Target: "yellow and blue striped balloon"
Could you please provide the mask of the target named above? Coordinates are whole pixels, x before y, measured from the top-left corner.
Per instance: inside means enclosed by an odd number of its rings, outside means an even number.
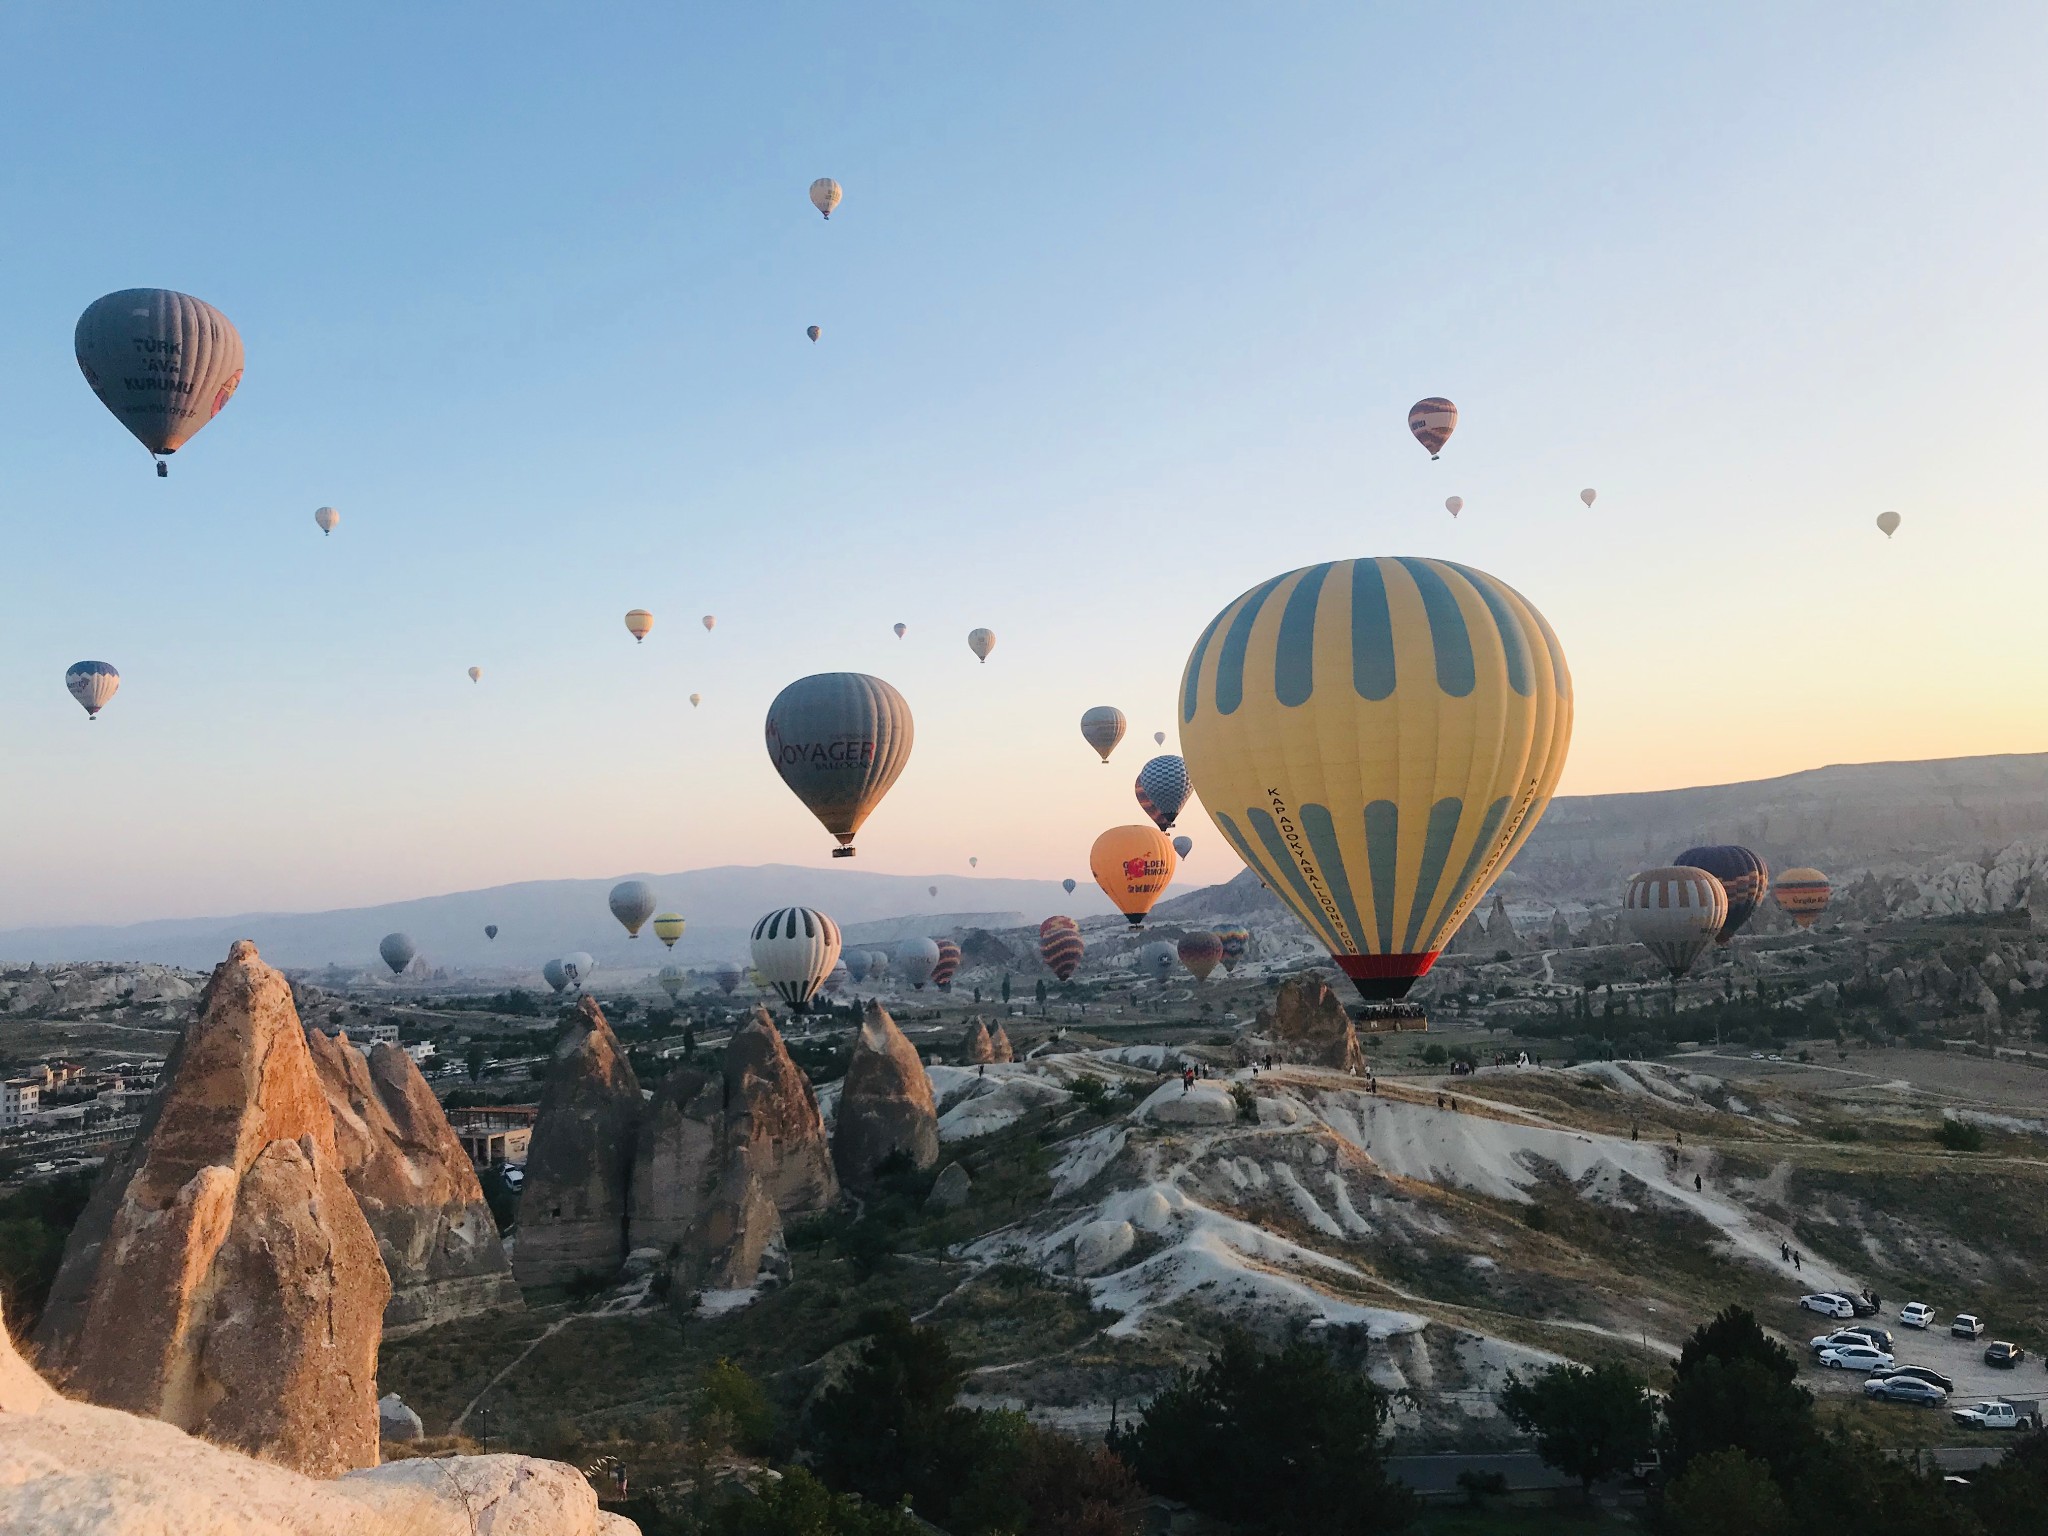
[[[1563,770],[1572,726],[1572,684],[1562,648],[1544,618],[1514,590],[1487,574],[1446,561],[1401,557],[1330,562],[1282,574],[1241,595],[1214,618],[1193,646],[1180,687],[1181,744],[1194,789],[1225,839],[1326,945],[1369,1002],[1399,999],[1420,977],[1533,831]]]

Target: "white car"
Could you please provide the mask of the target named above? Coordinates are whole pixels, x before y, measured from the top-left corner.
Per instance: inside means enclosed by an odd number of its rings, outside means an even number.
[[[1810,1349],[1816,1356],[1828,1349],[1852,1346],[1859,1346],[1882,1349],[1881,1342],[1859,1329],[1845,1329],[1813,1337],[1809,1342]]]
[[[1951,1410],[1953,1418],[1959,1423],[1975,1428],[2025,1430],[2033,1427],[2036,1418],[2027,1411],[2033,1404],[2017,1404],[2004,1400],[1987,1400]]]
[[[1823,1350],[1819,1357],[1819,1364],[1831,1368],[1867,1372],[1882,1367],[1890,1367],[1894,1362],[1893,1355],[1866,1345],[1842,1345]]]
[[[1980,1316],[1972,1314],[1958,1314],[1953,1320],[1950,1326],[1950,1331],[1953,1337],[1976,1339],[1981,1337],[1987,1328]]]
[[[1929,1328],[1937,1315],[1930,1304],[1918,1301],[1909,1303],[1900,1310],[1898,1320],[1902,1326],[1920,1329]]]
[[[1846,1298],[1829,1293],[1814,1293],[1802,1297],[1799,1303],[1801,1308],[1829,1317],[1851,1319],[1855,1316],[1854,1307]]]

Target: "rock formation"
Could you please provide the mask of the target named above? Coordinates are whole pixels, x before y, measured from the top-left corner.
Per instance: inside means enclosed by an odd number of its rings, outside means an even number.
[[[229,1536],[515,1536],[639,1536],[634,1523],[600,1511],[590,1482],[572,1466],[517,1455],[405,1460],[323,1481],[259,1462],[193,1437],[166,1423],[58,1396],[20,1359],[0,1318],[0,1502],[0,1529],[44,1536],[158,1536],[169,1532]]]
[[[672,1292],[679,1302],[686,1302],[690,1289],[739,1290],[754,1286],[765,1263],[781,1255],[783,1231],[779,1213],[765,1181],[750,1165],[743,1149],[736,1147],[695,1221],[681,1242],[676,1258],[677,1285]]]
[[[286,982],[246,940],[236,942],[201,994],[199,1016],[176,1045],[134,1143],[110,1160],[70,1240],[37,1335],[44,1361],[66,1392],[103,1405],[157,1417],[193,1433],[311,1475],[331,1475],[378,1461],[375,1362],[390,1284],[373,1233],[344,1178],[333,1122]]]
[[[723,1080],[728,1133],[734,1144],[745,1147],[751,1169],[758,1174],[780,1213],[785,1216],[824,1211],[836,1201],[839,1190],[823,1120],[811,1082],[790,1056],[767,1011],[758,1009],[753,1020],[734,1035],[724,1055]]]
[[[976,1016],[968,1027],[961,1042],[962,1060],[966,1065],[985,1064],[995,1059],[991,1037],[985,1020]]]
[[[1246,1050],[1253,1056],[1271,1055],[1276,1060],[1327,1067],[1356,1073],[1364,1064],[1353,1019],[1323,976],[1312,973],[1281,982],[1270,1006],[1259,1009]]]
[[[627,1255],[629,1193],[642,1100],[638,1080],[595,1000],[586,996],[556,1041],[529,1149],[513,1260],[514,1274],[522,1286],[563,1283],[587,1272],[615,1273]]]
[[[991,1062],[1008,1063],[1015,1060],[1014,1050],[1005,1028],[998,1022],[991,1035]]]
[[[723,1080],[687,1064],[673,1071],[642,1110],[631,1179],[629,1235],[634,1248],[653,1248],[669,1255],[683,1242],[695,1221],[708,1206],[724,1157],[726,1139]]]
[[[839,1095],[832,1142],[833,1159],[841,1182],[850,1189],[863,1189],[873,1184],[877,1166],[895,1152],[905,1152],[915,1167],[931,1167],[939,1151],[935,1106],[930,1083],[916,1050],[877,1002],[869,1001],[861,1028],[855,1033],[850,1064]]]
[[[939,1174],[926,1198],[927,1207],[939,1210],[953,1210],[965,1205],[972,1196],[972,1179],[962,1164],[954,1160]]]
[[[394,1289],[384,1317],[384,1337],[401,1337],[444,1321],[522,1305],[493,1220],[473,1170],[441,1107],[410,1056],[389,1042],[375,1044],[367,1058],[342,1035],[331,1037],[314,1030],[307,1039],[333,1118],[345,1177],[376,1237]]]

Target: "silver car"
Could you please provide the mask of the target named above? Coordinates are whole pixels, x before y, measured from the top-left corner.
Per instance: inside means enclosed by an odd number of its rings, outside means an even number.
[[[1819,1364],[1831,1368],[1868,1372],[1877,1368],[1891,1366],[1894,1362],[1893,1355],[1865,1345],[1844,1345],[1825,1349],[1820,1353]]]

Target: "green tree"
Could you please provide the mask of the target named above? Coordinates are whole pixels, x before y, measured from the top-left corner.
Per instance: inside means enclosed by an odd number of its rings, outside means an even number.
[[[95,1177],[91,1172],[71,1172],[29,1184],[0,1197],[0,1303],[4,1303],[5,1321],[19,1335],[25,1335],[37,1320],[58,1271],[68,1236],[86,1207]]]
[[[978,1476],[979,1415],[953,1405],[966,1369],[937,1327],[919,1327],[898,1307],[877,1315],[869,1340],[840,1382],[820,1395],[811,1410],[810,1445],[816,1467],[828,1486],[880,1504],[898,1505],[907,1495],[926,1517],[942,1523],[967,1483]]]
[[[748,1373],[723,1356],[704,1372],[693,1401],[693,1424],[718,1419],[725,1442],[742,1451],[758,1455],[767,1450],[775,1434],[775,1416],[764,1390]]]
[[[1001,987],[1001,1000],[1006,1006],[1011,1002],[1012,990],[1011,975],[1006,971],[1003,976]]]
[[[1242,1331],[1231,1330],[1217,1352],[1201,1370],[1185,1369],[1146,1409],[1140,1422],[1111,1436],[1110,1447],[1128,1463],[1145,1486],[1219,1518],[1276,1536],[1354,1536],[1400,1529],[1412,1520],[1416,1504],[1411,1491],[1385,1477],[1381,1439],[1388,1408],[1384,1396],[1362,1375],[1338,1369],[1322,1351],[1302,1342],[1270,1354]]]
[[[1708,1452],[1694,1459],[1681,1476],[1666,1488],[1663,1503],[1663,1529],[1672,1536],[1782,1536],[1791,1530],[1791,1515],[1766,1463],[1733,1449]]]
[[[1664,1409],[1667,1463],[1674,1476],[1681,1475],[1691,1459],[1717,1450],[1736,1449],[1768,1464],[1781,1483],[1811,1454],[1818,1440],[1811,1394],[1796,1384],[1797,1363],[1786,1349],[1768,1336],[1748,1310],[1732,1306],[1695,1331],[1682,1349]]]
[[[1047,998],[1047,987],[1044,978],[1038,978],[1035,987],[1035,999],[1042,1012]]]
[[[1580,1481],[1588,1504],[1593,1484],[1620,1475],[1645,1458],[1654,1444],[1656,1429],[1655,1407],[1642,1377],[1618,1362],[1587,1368],[1561,1362],[1526,1382],[1511,1375],[1498,1399],[1505,1416],[1518,1427],[1535,1436],[1539,1455],[1546,1464]]]
[[[707,1523],[714,1536],[926,1536],[927,1529],[897,1507],[871,1505],[854,1496],[835,1494],[802,1468],[791,1468],[765,1484],[757,1495],[736,1495],[718,1504]]]
[[[473,1082],[479,1081],[484,1071],[488,1059],[485,1044],[479,1040],[473,1040],[468,1047],[466,1058],[466,1066],[469,1079]]]
[[[2044,1511],[2048,1511],[2048,1430],[2035,1430],[2010,1446],[1999,1462],[1973,1475],[1969,1501],[1978,1519],[1990,1536],[2033,1536],[2041,1529]]]

